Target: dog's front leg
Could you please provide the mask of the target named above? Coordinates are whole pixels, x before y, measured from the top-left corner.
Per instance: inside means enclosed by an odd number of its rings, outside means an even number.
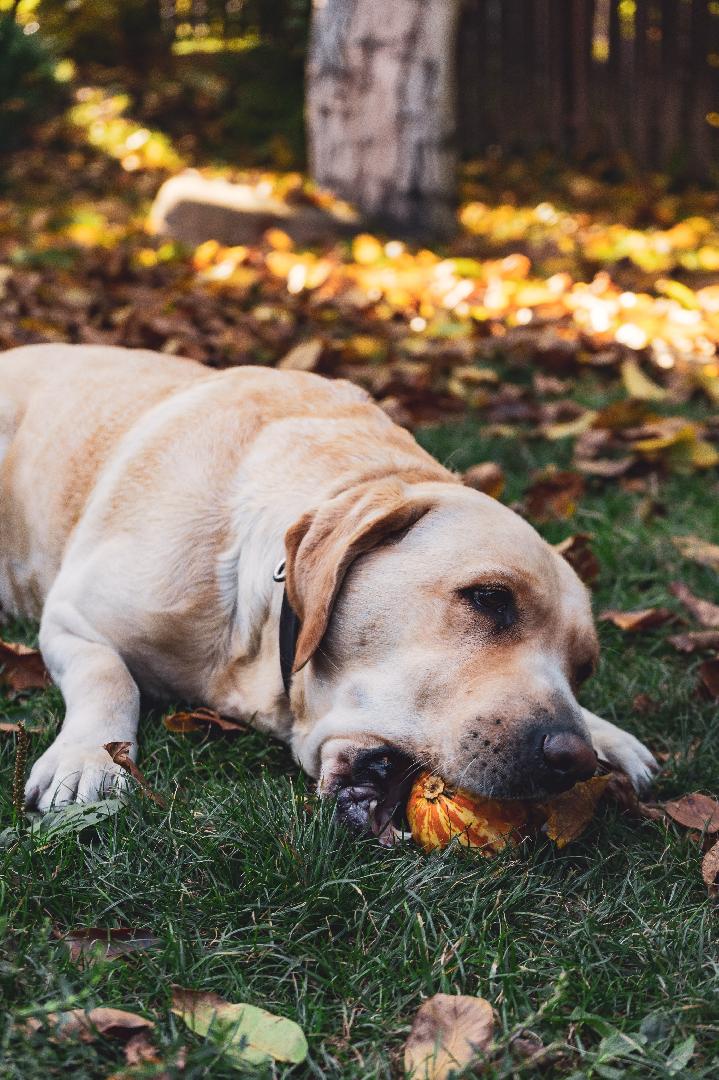
[[[658,764],[649,750],[635,736],[582,707],[583,718],[588,727],[594,749],[599,759],[619,769],[628,775],[637,791],[641,792],[649,787],[655,774],[658,770]]]
[[[139,690],[118,652],[106,641],[99,640],[92,628],[71,605],[63,604],[45,611],[41,625],[40,646],[48,670],[62,691],[66,706],[66,716],[60,732],[53,743],[32,768],[25,792],[27,804],[44,812],[53,805],[92,801],[125,784],[126,775],[102,747],[109,741],[127,741],[132,744],[131,753],[134,758],[139,717]]]

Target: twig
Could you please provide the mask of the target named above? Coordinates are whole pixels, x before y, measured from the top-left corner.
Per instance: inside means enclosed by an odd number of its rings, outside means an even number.
[[[24,821],[24,787],[29,745],[30,740],[23,721],[19,721],[16,740],[14,768],[12,788],[12,800],[15,823],[19,825]]]

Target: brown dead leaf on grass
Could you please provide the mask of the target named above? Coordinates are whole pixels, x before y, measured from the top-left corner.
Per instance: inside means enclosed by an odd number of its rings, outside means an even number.
[[[466,995],[436,994],[422,1004],[416,1013],[410,1034],[405,1045],[404,1060],[405,1073],[410,1080],[442,1080],[476,1062],[475,1069],[481,1066],[476,1058],[488,1052],[492,1042],[494,1023],[492,1007],[485,999]]]
[[[43,689],[49,685],[51,680],[39,651],[18,643],[11,643],[0,639],[0,683],[8,687],[11,691],[18,692],[34,689]]]
[[[156,948],[161,945],[161,939],[147,931],[128,928],[105,928],[92,927],[72,930],[65,933],[59,931],[55,934],[69,950],[71,960],[75,962],[82,958],[88,957],[92,959],[114,959],[136,952]]]
[[[702,631],[692,631],[670,636],[667,640],[674,648],[681,652],[690,653],[697,651],[706,651],[719,650],[719,630],[704,630]]]
[[[186,734],[196,732],[205,731],[209,728],[214,728],[227,734],[235,734],[250,731],[250,726],[242,721],[232,720],[222,716],[214,710],[205,707],[193,710],[176,712],[163,717],[163,724],[169,731],[179,734]]]
[[[129,755],[132,743],[126,742],[111,742],[104,744],[104,748],[114,762],[130,774],[137,783],[143,794],[162,808],[166,808],[166,802],[152,790],[143,774]]]
[[[673,543],[684,557],[707,567],[719,573],[719,546],[692,535],[671,538]]]
[[[76,1038],[84,1042],[93,1042],[98,1036],[127,1040],[140,1031],[149,1031],[155,1028],[153,1021],[132,1012],[110,1007],[97,1007],[86,1012],[79,1008],[61,1012],[51,1012],[42,1017],[32,1017],[26,1023],[27,1031],[38,1032],[45,1028],[50,1029],[52,1039],[71,1039]]]
[[[709,891],[710,896],[719,896],[719,840],[705,853],[702,862],[702,877]]]
[[[504,471],[500,465],[493,462],[484,462],[471,467],[464,473],[462,478],[465,485],[497,499],[501,496],[505,485],[505,476]]]
[[[646,803],[640,800],[628,776],[620,772],[609,773],[609,782],[605,790],[607,800],[611,800],[623,812],[634,818],[658,821],[665,820],[666,815],[661,805],[654,803]]]
[[[713,699],[719,700],[719,658],[714,658],[704,661],[699,668],[699,676],[701,685]]]
[[[559,543],[555,545],[555,549],[573,568],[582,581],[588,586],[594,586],[600,574],[600,564],[591,547],[591,538],[588,534],[580,533],[568,537]]]
[[[145,1031],[140,1031],[132,1036],[125,1046],[124,1051],[126,1061],[129,1066],[137,1066],[145,1064],[160,1064],[161,1060],[153,1041]]]
[[[712,797],[699,793],[691,793],[683,796],[679,799],[667,802],[664,807],[667,813],[671,818],[682,826],[711,834],[719,831],[719,801]]]
[[[703,627],[715,629],[719,627],[719,605],[697,596],[682,582],[674,581],[668,586],[671,592],[690,612]]]
[[[584,480],[580,474],[573,471],[550,468],[536,474],[532,483],[524,492],[524,501],[527,515],[536,522],[543,523],[553,520],[567,519],[575,513],[578,501],[584,493],[585,487]]]
[[[637,632],[652,629],[662,625],[675,618],[674,613],[664,607],[658,607],[629,611],[622,611],[615,609],[607,609],[598,616],[600,621],[608,621],[625,632]]]
[[[611,774],[603,774],[579,783],[569,790],[560,794],[541,807],[548,816],[543,830],[546,834],[560,849],[581,835],[594,817],[598,805],[604,795],[611,778]]]

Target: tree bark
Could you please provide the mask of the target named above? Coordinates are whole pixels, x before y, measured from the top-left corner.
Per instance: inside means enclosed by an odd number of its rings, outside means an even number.
[[[445,233],[453,229],[457,177],[455,141],[456,113],[455,76],[456,42],[460,0],[313,0],[313,16],[307,74],[306,118],[312,178],[356,206],[364,216],[414,233]]]

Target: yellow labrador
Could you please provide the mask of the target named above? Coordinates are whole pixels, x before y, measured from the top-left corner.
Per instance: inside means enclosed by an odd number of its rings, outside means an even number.
[[[586,590],[567,563],[521,518],[495,500],[463,486],[353,385],[303,373],[250,367],[214,372],[194,362],[149,352],[90,346],[36,345],[0,354],[0,606],[9,612],[41,618],[40,649],[67,705],[62,731],[32,769],[26,794],[32,806],[95,799],[121,780],[102,745],[111,740],[136,742],[141,689],[156,697],[199,701],[282,739],[350,823],[382,832],[401,800],[411,769],[424,764],[476,792],[502,797],[544,797],[594,773],[597,756],[625,770],[638,788],[650,781],[654,758],[635,737],[579,707],[575,693],[596,663],[597,643]]]

